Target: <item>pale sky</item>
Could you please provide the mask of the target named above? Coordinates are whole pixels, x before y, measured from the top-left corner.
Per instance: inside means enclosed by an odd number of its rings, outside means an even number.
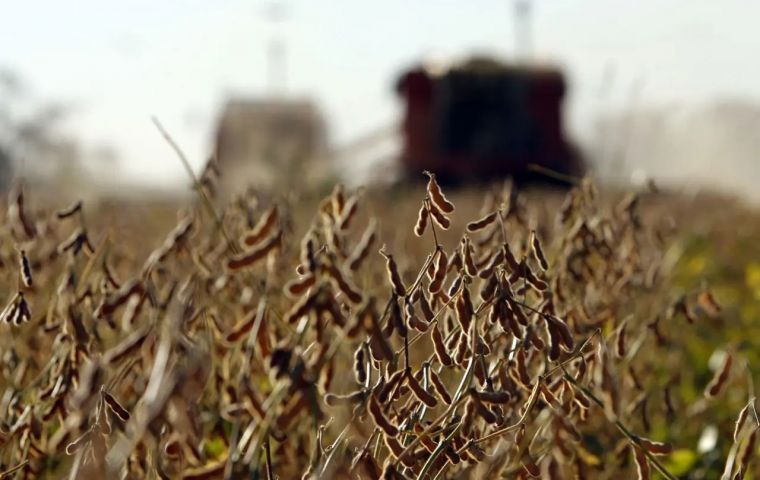
[[[327,116],[332,139],[339,144],[398,120],[398,104],[391,90],[398,71],[426,55],[461,56],[474,51],[486,51],[509,57],[514,54],[513,0],[286,0],[287,18],[274,26],[265,20],[264,12],[271,1],[132,0],[119,2],[104,0],[28,1],[0,0],[0,65],[17,71],[37,99],[62,101],[73,108],[67,129],[90,147],[105,143],[118,151],[124,169],[112,175],[164,186],[183,178],[181,167],[152,125],[149,116],[156,115],[198,166],[209,151],[209,140],[218,111],[229,94],[259,96],[266,94],[266,44],[274,34],[284,38],[288,48],[288,95],[315,97]],[[721,97],[760,98],[760,29],[760,2],[747,0],[533,0],[534,57],[567,67],[571,90],[567,106],[569,129],[580,137],[588,133],[592,121],[601,110],[628,104],[635,85],[640,85],[639,102],[698,103]],[[605,72],[614,72],[609,94],[599,95]]]

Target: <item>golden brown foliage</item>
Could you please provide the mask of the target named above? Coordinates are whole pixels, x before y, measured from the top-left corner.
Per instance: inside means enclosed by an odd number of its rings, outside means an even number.
[[[570,192],[556,219],[508,184],[487,191],[480,214],[448,199],[432,173],[426,191],[390,218],[368,218],[365,196],[338,186],[308,216],[289,199],[258,198],[251,191],[217,211],[200,204],[184,214],[170,233],[141,238],[138,246],[85,224],[88,205],[79,202],[58,212],[30,209],[20,188],[10,197],[0,252],[9,302],[3,311],[3,395],[0,401],[0,436],[6,469],[0,476],[71,478],[239,478],[265,474],[286,478],[594,478],[650,478],[653,469],[670,479],[668,457],[683,444],[655,427],[679,415],[697,415],[725,396],[746,361],[739,347],[731,344],[712,380],[698,384],[708,398],[686,406],[675,377],[659,383],[646,352],[667,356],[676,329],[718,319],[726,311],[706,289],[673,297],[658,292],[666,287],[668,268],[662,249],[667,238],[643,221],[636,194],[617,206],[603,201],[588,180]],[[727,470],[738,479],[752,466],[758,422],[752,401],[738,414]],[[209,191],[214,170],[207,167],[200,182]]]

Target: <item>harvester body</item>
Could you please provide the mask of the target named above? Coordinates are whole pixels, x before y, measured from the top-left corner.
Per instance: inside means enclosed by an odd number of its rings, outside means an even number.
[[[466,64],[435,73],[425,67],[417,67],[402,75],[396,88],[403,101],[405,110],[401,130],[403,141],[401,163],[407,174],[417,177],[422,170],[434,171],[444,181],[453,182],[509,176],[519,179],[533,176],[540,168],[567,175],[582,175],[583,163],[575,149],[565,138],[562,122],[562,105],[567,86],[560,70],[543,67],[509,66],[490,60],[473,60]]]

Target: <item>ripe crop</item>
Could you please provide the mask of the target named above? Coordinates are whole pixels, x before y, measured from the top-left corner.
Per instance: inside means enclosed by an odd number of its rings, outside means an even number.
[[[389,215],[371,215],[376,198],[338,186],[309,212],[290,200],[246,193],[222,208],[205,192],[201,203],[184,212],[161,241],[137,231],[127,241],[85,222],[89,205],[79,202],[58,212],[30,209],[19,189],[10,200],[1,238],[5,292],[0,439],[1,478],[239,478],[252,475],[270,478],[624,478],[677,477],[672,456],[695,447],[686,423],[708,420],[715,405],[729,405],[733,416],[720,430],[726,452],[700,466],[705,471],[725,471],[728,478],[742,478],[752,464],[758,425],[747,352],[736,344],[715,345],[716,370],[695,380],[700,396],[684,396],[676,365],[683,350],[675,333],[721,316],[725,310],[707,287],[673,298],[666,249],[674,234],[641,213],[638,192],[618,202],[602,198],[589,180],[577,185],[553,215],[507,184],[486,190],[480,209],[455,207],[431,173],[423,198],[404,198],[404,207]],[[201,185],[211,185],[216,169],[206,168]],[[685,471],[697,472],[697,459]],[[146,241],[156,248],[143,253]]]

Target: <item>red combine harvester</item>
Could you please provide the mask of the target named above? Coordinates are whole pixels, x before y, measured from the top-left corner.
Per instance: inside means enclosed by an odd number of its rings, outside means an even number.
[[[403,146],[401,161],[406,174],[415,178],[424,170],[434,171],[442,182],[454,183],[510,176],[519,181],[536,177],[536,166],[563,174],[576,176],[583,175],[583,162],[576,150],[565,138],[562,126],[562,102],[567,87],[562,72],[552,68],[529,66],[510,66],[488,59],[474,59],[439,74],[423,67],[414,68],[401,76],[396,87],[406,106],[402,126]]]

